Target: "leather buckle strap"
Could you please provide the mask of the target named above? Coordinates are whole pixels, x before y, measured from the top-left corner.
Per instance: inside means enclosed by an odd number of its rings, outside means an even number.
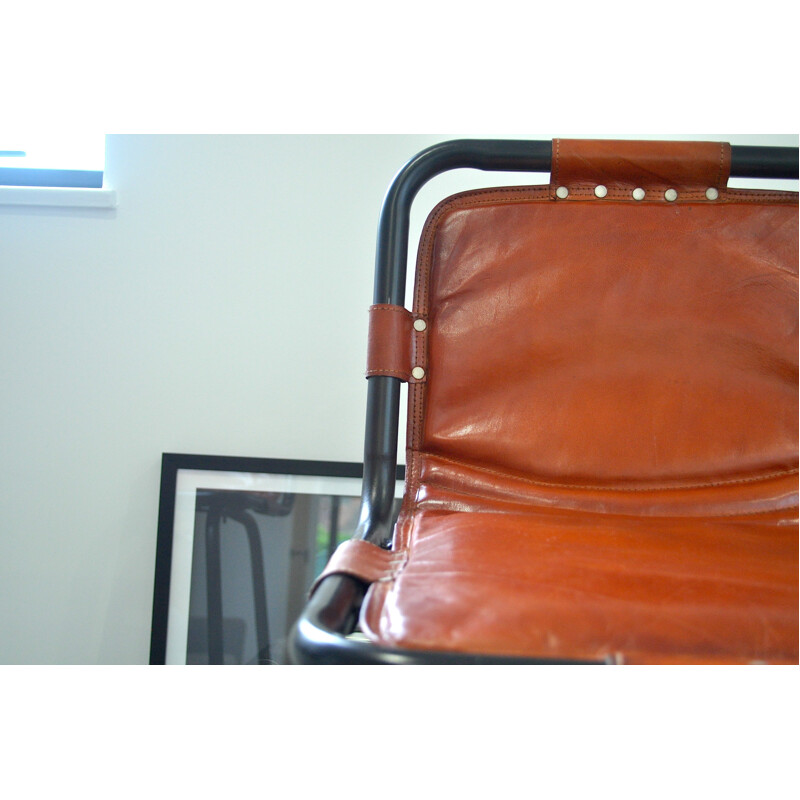
[[[552,199],[585,199],[600,200],[604,198],[621,200],[670,202],[689,200],[718,201],[725,190],[730,173],[731,149],[729,144],[714,142],[586,140],[570,140],[554,139],[550,191]]]
[[[386,304],[378,304],[370,307],[367,362],[366,377],[371,377],[380,375],[394,377],[413,384],[425,382],[427,375],[426,351],[425,342],[427,323],[421,315],[414,315],[401,306]]]
[[[366,541],[357,539],[350,539],[338,546],[321,574],[317,577],[309,592],[309,598],[324,578],[332,574],[347,574],[369,583],[391,579],[406,564],[407,556],[406,551],[389,551]]]

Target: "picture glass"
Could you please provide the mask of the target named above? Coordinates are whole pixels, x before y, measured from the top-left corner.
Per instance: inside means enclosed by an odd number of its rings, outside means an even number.
[[[287,664],[287,637],[308,599],[308,591],[338,544],[352,537],[358,523],[362,478],[192,469],[176,469],[165,657],[166,664]],[[402,482],[397,483],[396,498],[402,495]]]

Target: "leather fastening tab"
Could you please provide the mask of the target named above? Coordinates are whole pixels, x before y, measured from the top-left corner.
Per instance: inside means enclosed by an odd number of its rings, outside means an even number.
[[[425,332],[416,330],[414,326],[415,319],[422,319],[421,315],[413,315],[401,306],[386,304],[378,304],[370,307],[366,377],[370,377],[379,375],[394,377],[410,383],[421,383],[426,381]]]
[[[729,144],[709,142],[598,140],[570,140],[554,139],[550,189],[552,199],[601,199],[606,198],[670,202],[665,196],[666,190],[673,189],[678,194],[673,200],[717,200],[717,196],[707,197],[706,189],[715,189],[720,197],[726,187],[730,172],[731,149]],[[605,186],[609,194],[597,198],[594,190],[598,186]],[[566,198],[560,198],[555,192],[560,186],[570,191]],[[634,189],[644,189],[644,197],[635,198],[631,195]]]
[[[309,590],[309,598],[324,578],[332,574],[347,574],[369,583],[393,577],[405,563],[407,557],[405,552],[389,551],[363,540],[351,539],[341,544],[332,555],[327,565]]]

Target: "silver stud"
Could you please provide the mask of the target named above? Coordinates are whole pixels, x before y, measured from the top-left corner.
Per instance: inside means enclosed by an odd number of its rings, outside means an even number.
[[[412,377],[417,380],[423,379],[425,375],[425,370],[421,367],[414,367],[412,370]]]
[[[644,199],[646,194],[645,190],[642,188],[637,188],[633,190],[632,194],[633,200],[640,201]]]
[[[599,198],[602,198],[606,196],[608,192],[607,188],[603,185],[597,185],[594,190],[595,195]]]
[[[568,188],[564,186],[561,186],[556,189],[556,196],[561,199],[567,198],[569,194]]]
[[[671,188],[665,191],[664,196],[667,201],[672,202],[676,200],[678,196],[677,190]]]
[[[416,331],[421,332],[426,330],[427,325],[424,319],[419,318],[414,320],[413,326]]]
[[[706,188],[705,194],[708,200],[715,200],[719,198],[719,193],[717,189],[713,187]]]

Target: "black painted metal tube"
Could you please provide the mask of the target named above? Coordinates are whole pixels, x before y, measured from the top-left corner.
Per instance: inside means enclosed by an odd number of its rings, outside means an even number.
[[[456,140],[435,145],[420,152],[398,172],[384,200],[379,223],[373,302],[404,305],[410,210],[414,197],[425,183],[440,173],[457,168],[470,168],[498,171],[549,172],[552,149],[552,142],[489,140]],[[367,417],[365,436],[364,475],[361,514],[357,537],[386,547],[391,538],[391,516],[394,493],[394,477],[397,461],[397,436],[399,417],[400,380],[388,377],[372,377],[368,382]]]
[[[410,211],[413,200],[421,187],[432,178],[445,171],[462,168],[496,171],[549,172],[552,149],[551,142],[504,140],[456,140],[437,144],[422,151],[409,161],[397,174],[384,200],[379,224],[373,302],[402,304],[404,300]]]
[[[731,177],[787,179],[798,178],[799,166],[798,149],[789,147],[733,146],[731,150]]]

